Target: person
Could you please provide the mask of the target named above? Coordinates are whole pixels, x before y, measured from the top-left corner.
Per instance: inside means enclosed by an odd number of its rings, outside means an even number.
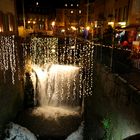
[[[88,31],[85,27],[83,34],[85,40],[87,40],[88,36]]]
[[[25,77],[24,92],[24,107],[27,108],[34,107],[34,89],[32,81],[29,73],[27,72],[25,73]]]

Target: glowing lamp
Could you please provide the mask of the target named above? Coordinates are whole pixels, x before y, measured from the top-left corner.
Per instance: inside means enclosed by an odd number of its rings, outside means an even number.
[[[65,29],[62,29],[61,32],[65,32]]]
[[[29,24],[32,22],[30,20],[26,22]]]
[[[122,28],[126,27],[126,22],[118,22],[118,23]]]
[[[91,28],[88,26],[85,28],[88,30]]]
[[[114,26],[114,22],[108,22],[108,25],[112,26],[113,28]]]
[[[2,32],[2,27],[0,27],[0,32]]]
[[[72,26],[71,27],[72,30],[76,30],[76,27]]]

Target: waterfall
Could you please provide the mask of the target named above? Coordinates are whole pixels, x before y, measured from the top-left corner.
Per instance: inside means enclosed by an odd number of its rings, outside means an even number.
[[[79,85],[79,67],[68,65],[49,64],[45,65],[47,66],[42,67],[42,68],[36,65],[34,65],[32,66],[33,70],[32,75],[32,79],[34,87],[35,95],[36,100],[37,99],[39,107],[40,106],[47,106],[45,105],[52,106],[76,106],[81,103],[80,102],[79,87],[83,85]]]

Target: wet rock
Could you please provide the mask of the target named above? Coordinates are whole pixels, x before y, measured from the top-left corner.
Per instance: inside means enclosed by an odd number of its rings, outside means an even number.
[[[5,133],[4,140],[37,140],[37,139],[33,133],[31,132],[26,128],[12,122],[10,122],[7,126],[5,130]]]

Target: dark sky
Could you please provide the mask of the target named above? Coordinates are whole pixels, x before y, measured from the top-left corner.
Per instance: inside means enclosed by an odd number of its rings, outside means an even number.
[[[61,7],[62,6],[69,1],[77,2],[79,0],[23,0],[25,1],[25,5],[31,4],[35,4],[37,2],[40,4],[38,6],[50,7],[51,8]]]
[[[66,3],[78,3],[81,1],[79,0],[24,0],[26,5],[31,4],[35,4],[37,1],[42,7],[42,5],[48,7],[54,8],[57,7],[61,7]],[[91,2],[95,0],[84,0],[85,2],[87,1]]]
[[[67,3],[74,3],[72,4],[77,3],[79,3],[80,0],[17,0],[17,10],[20,14],[22,12],[23,6],[22,7],[24,1],[24,6],[25,10],[34,9],[34,7],[37,7],[38,9],[41,8],[48,9],[45,11],[49,13],[53,11],[54,11],[54,9],[61,7],[62,7]],[[95,1],[93,0],[84,0],[85,2],[87,1],[92,2],[90,1]],[[38,5],[35,4],[38,2]]]

